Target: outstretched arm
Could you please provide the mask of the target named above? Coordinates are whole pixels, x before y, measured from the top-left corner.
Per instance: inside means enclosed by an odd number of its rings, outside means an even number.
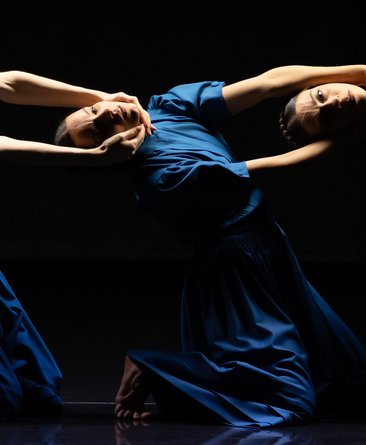
[[[107,93],[99,90],[91,89],[59,81],[30,73],[21,71],[14,70],[12,71],[0,72],[0,101],[7,102],[12,104],[29,105],[49,106],[73,108],[81,108],[92,105],[99,101],[110,100],[133,103],[140,108],[142,118],[141,122],[146,128],[147,134],[151,134],[154,129],[151,125],[150,117],[146,110],[142,107],[137,97],[122,92],[112,93]]]
[[[294,65],[284,66],[271,69],[257,76],[242,80],[223,87],[223,97],[230,112],[234,115],[263,101],[272,98],[289,96],[309,87],[324,83],[335,83],[339,82],[350,83],[360,85],[366,83],[366,65],[360,64],[355,65],[328,66],[316,66]]]
[[[96,90],[73,85],[22,71],[9,71],[0,73],[0,100],[6,102],[14,104],[65,107],[78,108],[93,104],[104,99],[106,93]]]
[[[72,147],[60,146],[34,141],[28,141],[20,140],[3,136],[0,136],[0,165],[36,166],[99,166],[117,163],[125,161],[131,157],[139,147],[144,139],[145,135],[145,128],[141,125],[124,132],[114,135],[103,142],[99,147],[88,149],[84,149]]]

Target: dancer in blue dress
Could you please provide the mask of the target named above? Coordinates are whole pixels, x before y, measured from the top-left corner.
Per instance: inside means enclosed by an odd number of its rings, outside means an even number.
[[[62,410],[62,401],[60,393],[62,375],[52,355],[2,273],[0,271],[0,418],[12,418],[21,414],[40,414],[45,415],[60,414]],[[0,161],[2,165],[10,165],[77,166],[104,165],[123,161],[134,153],[143,140],[144,135],[140,127],[136,126],[101,143],[96,149],[84,150],[71,147],[62,147],[44,142],[21,140],[0,135]],[[122,93],[108,93],[65,83],[30,73],[19,71],[0,72],[0,101],[16,104],[64,107],[77,107],[87,105],[92,105],[95,101],[109,99],[133,103],[141,111],[139,122],[148,133],[152,131],[149,115],[141,106],[136,98]]]
[[[152,392],[161,415],[173,418],[220,422],[227,425],[243,427],[266,427],[295,424],[307,420],[329,395],[339,394],[366,381],[366,348],[306,279],[283,229],[272,219],[260,183],[270,171],[273,180],[291,166],[308,165],[320,158],[331,158],[333,152],[361,140],[365,135],[359,122],[365,115],[366,92],[358,86],[366,81],[366,67],[361,65],[334,67],[291,66],[275,68],[257,76],[229,85],[221,81],[205,81],[176,86],[164,94],[152,96],[147,109],[157,130],[147,138],[130,161],[126,170],[135,184],[137,200],[143,209],[160,219],[194,247],[192,258],[184,283],[181,311],[181,351],[131,350],[126,356],[122,381],[116,396],[115,414],[118,418],[140,420],[150,416],[144,405],[147,394]],[[313,137],[308,145],[277,155],[239,162],[219,131],[223,124],[234,115],[267,99],[294,94],[307,88],[295,113],[300,123]],[[101,102],[68,115],[62,125],[62,134],[66,134],[80,147],[87,147],[135,122],[138,115],[132,106]],[[336,106],[343,119],[328,131],[319,119],[319,111]],[[313,88],[322,82],[327,85]],[[62,145],[62,137],[55,141]]]

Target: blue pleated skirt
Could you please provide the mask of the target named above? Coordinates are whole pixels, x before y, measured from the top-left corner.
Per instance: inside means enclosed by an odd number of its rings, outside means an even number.
[[[182,297],[181,328],[181,351],[157,351],[137,350],[129,351],[128,355],[147,373],[158,407],[163,415],[202,421],[207,420],[240,427],[270,427],[302,423],[315,413],[319,400],[336,399],[337,392],[344,394],[350,389],[366,384],[366,348],[309,282],[303,272],[284,231],[266,213],[258,212],[248,220],[231,227],[220,236],[204,239],[197,246],[186,276]]]
[[[0,416],[15,416],[22,412],[31,414],[40,413],[48,415],[60,413],[62,408],[62,400],[60,394],[62,375],[52,355],[4,276],[0,271]]]

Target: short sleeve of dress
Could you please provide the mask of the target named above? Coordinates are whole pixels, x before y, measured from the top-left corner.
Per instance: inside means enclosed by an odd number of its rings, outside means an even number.
[[[166,94],[158,96],[152,96],[148,107],[148,111],[160,109],[165,112],[169,112],[173,115],[190,116],[199,121],[210,123],[212,125],[217,125],[232,117],[226,105],[222,95],[222,89],[225,84],[223,81],[204,81],[193,83],[179,85],[169,90]]]

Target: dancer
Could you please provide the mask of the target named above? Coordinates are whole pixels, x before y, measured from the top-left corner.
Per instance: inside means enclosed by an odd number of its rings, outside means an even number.
[[[44,165],[71,166],[75,165],[92,166],[103,165],[124,161],[134,154],[144,139],[145,133],[140,130],[143,126],[149,136],[154,130],[149,115],[141,106],[137,97],[128,95],[122,92],[116,93],[110,93],[69,84],[27,72],[13,70],[11,71],[0,72],[0,100],[11,104],[74,108],[93,104],[97,101],[104,100],[119,101],[123,103],[128,103],[138,109],[140,118],[135,127],[106,141],[101,140],[99,144],[91,150],[80,150],[73,147],[65,148],[51,144],[38,141],[21,140],[0,135],[0,162],[18,165]]]
[[[137,350],[128,351],[124,364],[124,374],[115,399],[115,415],[121,419],[145,420],[151,414],[145,407],[146,397],[151,391],[161,415],[170,418],[213,422],[242,427],[270,427],[304,422],[329,401],[339,401],[351,389],[360,388],[366,381],[366,349],[306,278],[285,233],[269,212],[262,184],[270,177],[273,184],[285,171],[295,167],[305,169],[321,160],[330,163],[335,153],[340,154],[365,138],[366,91],[359,86],[366,82],[366,65],[323,67],[297,65],[274,68],[256,76],[231,84],[220,81],[204,81],[176,86],[164,94],[152,95],[147,109],[157,130],[146,139],[134,157],[125,164],[127,173],[135,184],[137,199],[142,208],[162,221],[193,246],[193,256],[185,279],[181,309],[181,352]],[[226,121],[242,111],[268,99],[290,96],[301,92],[295,103],[295,115],[303,134],[312,135],[305,146],[276,155],[238,161],[219,131]],[[63,133],[79,147],[91,147],[104,138],[135,124],[137,117],[127,103],[122,113],[114,103],[104,101],[69,114],[61,126],[55,143],[64,144]],[[291,113],[287,109],[280,124],[285,134],[295,136],[294,126],[287,122]],[[337,121],[323,119],[329,109]]]
[[[3,165],[88,166],[96,166],[123,162],[134,154],[147,134],[151,134],[154,130],[148,114],[141,106],[137,98],[123,93],[115,93],[111,94],[96,90],[80,87],[22,71],[0,72],[0,101],[16,104],[64,107],[76,107],[90,105],[97,101],[106,99],[127,102],[139,110],[139,119],[134,127],[113,136],[106,141],[102,141],[96,148],[86,150],[69,147],[61,147],[43,142],[20,140],[0,135],[0,161]],[[62,411],[62,399],[60,394],[62,375],[52,355],[4,276],[0,271],[0,418],[12,418],[21,414],[42,415],[59,415]]]

